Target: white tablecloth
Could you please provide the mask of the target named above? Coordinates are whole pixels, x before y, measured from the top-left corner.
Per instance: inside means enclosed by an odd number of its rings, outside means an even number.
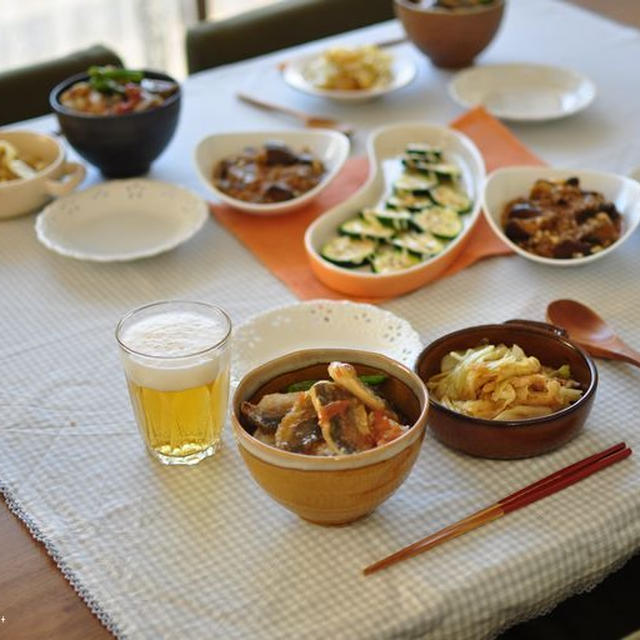
[[[557,468],[622,439],[640,448],[637,391],[640,373],[626,364],[599,362],[601,377],[596,404],[583,434],[561,450],[539,458],[514,462],[473,459],[448,450],[428,436],[413,472],[400,491],[366,520],[338,529],[308,525],[271,501],[251,480],[228,433],[222,453],[195,468],[163,468],[146,455],[134,424],[112,332],[118,317],[133,307],[160,298],[193,298],[216,302],[229,310],[235,324],[267,308],[294,301],[294,296],[213,220],[189,243],[163,256],[126,264],[88,264],[59,257],[36,243],[32,217],[0,223],[0,317],[3,339],[0,345],[0,485],[10,505],[42,541],[83,598],[117,636],[135,638],[488,638],[515,622],[545,611],[567,596],[594,585],[640,548],[640,465],[635,457],[518,513],[379,574],[364,579],[360,572],[366,564]],[[566,65],[587,73],[598,85],[599,97],[589,110],[566,121],[514,127],[516,134],[548,163],[626,171],[640,162],[640,95],[628,66],[640,57],[640,33],[551,0],[511,0],[501,33],[479,62],[530,61]],[[384,306],[408,319],[428,341],[457,327],[518,317],[541,320],[549,300],[571,296],[595,307],[633,344],[640,345],[640,310],[637,277],[640,238],[637,233],[621,250],[592,266],[576,269],[548,269],[516,257],[491,259]],[[393,120],[422,119],[445,124],[461,112],[444,93],[449,73],[435,70],[407,44],[420,66],[416,83],[377,103],[355,106],[327,104],[284,88],[270,57],[199,74],[185,82],[184,112],[175,140],[153,168],[152,177],[187,185],[206,195],[195,176],[190,155],[197,139],[212,131],[284,127],[290,123],[235,102],[233,91],[239,87],[305,109],[332,113],[359,125],[355,151],[361,151],[367,130]],[[377,39],[400,31],[392,22],[353,34],[352,41]],[[55,128],[52,118],[29,124],[46,131]]]

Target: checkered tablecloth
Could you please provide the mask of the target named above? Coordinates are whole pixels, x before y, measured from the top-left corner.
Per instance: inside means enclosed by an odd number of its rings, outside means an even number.
[[[228,431],[221,454],[193,468],[163,468],[146,455],[134,424],[112,331],[119,317],[133,307],[160,298],[196,298],[227,307],[236,326],[257,312],[295,299],[213,220],[188,244],[157,258],[124,264],[89,264],[58,257],[36,243],[32,217],[0,223],[0,371],[0,484],[9,504],[39,538],[88,604],[117,636],[132,638],[403,638],[456,639],[489,638],[510,624],[545,611],[568,595],[593,586],[640,548],[640,463],[637,455],[562,492],[416,558],[365,579],[360,572],[366,564],[550,472],[622,439],[640,450],[638,386],[640,371],[626,364],[599,362],[601,378],[594,409],[582,435],[555,453],[524,461],[493,461],[469,458],[445,448],[428,435],[413,472],[398,492],[367,519],[342,528],[324,528],[305,523],[270,500],[250,479]],[[640,123],[624,117],[640,110],[640,94],[587,53],[594,41],[612,69],[640,56],[639,34],[548,0],[513,0],[501,37],[483,60],[499,62],[512,58],[562,62],[587,71],[601,88],[601,99],[587,112],[568,121],[515,130],[535,151],[549,162],[624,171],[640,157]],[[549,300],[571,296],[597,308],[629,342],[640,347],[639,234],[621,249],[595,265],[577,269],[550,269],[516,257],[492,259],[383,306],[409,320],[427,341],[458,327],[519,317],[541,320]],[[233,107],[228,92],[272,68],[272,60],[201,74],[185,83],[185,112],[176,141],[155,168],[153,177],[197,186],[187,159],[194,140],[214,129],[260,127],[265,116]],[[422,67],[416,85],[370,107],[331,106],[335,113],[355,121],[362,110],[363,128],[393,118],[423,118],[445,123],[456,114],[441,92],[448,75],[431,69],[415,54]],[[358,35],[371,38],[395,32],[397,25],[386,25]],[[539,32],[544,44],[534,46],[523,36],[527,28]],[[47,118],[34,125],[46,130],[54,125]],[[297,95],[280,88],[280,100]]]

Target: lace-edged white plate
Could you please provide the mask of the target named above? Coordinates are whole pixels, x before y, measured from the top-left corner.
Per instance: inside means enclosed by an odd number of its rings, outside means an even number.
[[[412,368],[423,346],[419,335],[407,321],[392,313],[372,305],[345,301],[315,300],[273,309],[253,317],[234,331],[232,354],[232,382],[235,386],[245,374],[254,368],[276,357],[301,349],[323,347],[339,347],[365,349],[384,354]]]
[[[208,216],[206,204],[202,198],[184,188],[162,182],[144,179],[127,179],[107,182],[56,200],[42,211],[37,218],[35,227],[38,239],[48,248],[63,255],[74,258],[101,262],[126,261],[155,255],[173,248],[189,239],[202,227]]]

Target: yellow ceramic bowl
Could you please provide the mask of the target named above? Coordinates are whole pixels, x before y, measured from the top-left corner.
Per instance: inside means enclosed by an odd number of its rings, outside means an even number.
[[[424,436],[428,405],[427,389],[417,375],[401,364],[381,354],[351,349],[310,349],[289,354],[271,361],[253,370],[242,379],[234,395],[232,409],[232,422],[234,434],[244,461],[256,482],[276,501],[306,520],[323,525],[333,525],[349,523],[370,513],[399,487],[408,475],[416,459]],[[335,360],[352,363],[360,373],[385,373],[390,376],[381,391],[407,418],[412,426],[405,434],[384,446],[354,454],[329,457],[320,457],[288,452],[261,442],[250,434],[241,421],[239,407],[244,400],[256,401],[263,395],[281,390],[296,381],[327,377],[326,365]]]

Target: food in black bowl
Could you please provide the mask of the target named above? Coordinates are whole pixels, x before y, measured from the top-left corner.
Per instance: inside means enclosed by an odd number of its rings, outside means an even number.
[[[50,103],[57,116],[62,131],[73,148],[86,160],[100,169],[105,176],[114,178],[129,177],[147,173],[151,164],[166,147],[174,134],[180,109],[181,93],[178,83],[166,74],[146,70],[136,71],[111,67],[92,67],[89,72],[72,76],[55,87],[50,94]]]

